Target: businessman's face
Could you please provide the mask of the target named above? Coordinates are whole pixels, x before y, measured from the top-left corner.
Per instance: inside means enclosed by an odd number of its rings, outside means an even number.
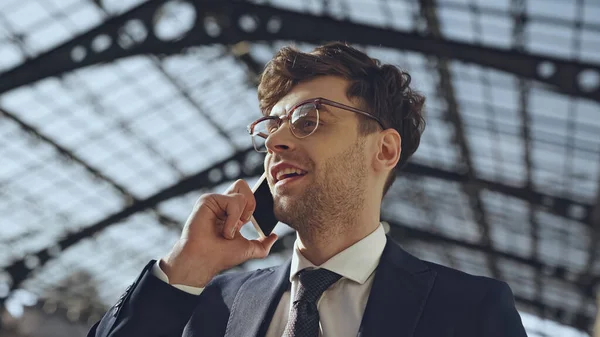
[[[275,212],[278,219],[299,231],[316,234],[323,230],[331,230],[324,227],[333,219],[350,225],[363,204],[368,170],[364,140],[358,133],[359,119],[355,113],[330,106],[319,106],[319,124],[315,132],[308,137],[300,139],[292,134],[288,123],[284,122],[266,141],[268,151],[265,161],[265,169],[271,173],[268,180],[274,196]],[[336,77],[327,76],[318,78],[296,85],[291,92],[278,102],[271,111],[271,115],[282,115],[297,103],[312,98],[321,97],[355,107],[359,106],[346,97],[347,81]],[[277,172],[277,164],[287,164],[301,170],[289,175],[273,176],[273,169]]]

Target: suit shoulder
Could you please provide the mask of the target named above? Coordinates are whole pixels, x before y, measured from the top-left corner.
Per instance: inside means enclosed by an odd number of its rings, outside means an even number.
[[[472,275],[458,270],[430,262],[423,261],[436,275],[434,285],[431,290],[429,301],[430,308],[434,308],[446,322],[454,326],[456,336],[527,336],[519,314],[515,306],[514,296],[507,283],[489,277]]]
[[[216,298],[221,299],[226,303],[232,303],[239,290],[246,281],[253,277],[259,276],[267,272],[269,269],[257,269],[259,270],[245,271],[231,271],[223,273],[217,276],[207,285],[202,294],[206,298]]]
[[[463,301],[479,303],[488,293],[504,293],[511,290],[507,283],[490,277],[473,275],[462,271],[427,261],[423,261],[430,269],[436,272],[436,287],[439,292],[449,296],[455,296]]]

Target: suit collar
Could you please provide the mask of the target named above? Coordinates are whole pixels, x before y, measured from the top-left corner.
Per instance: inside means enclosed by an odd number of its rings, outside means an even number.
[[[321,265],[316,266],[303,256],[298,247],[298,238],[295,242],[292,254],[291,271],[289,280],[292,282],[296,274],[306,268],[323,268],[334,272],[347,279],[351,280],[360,284],[364,284],[377,267],[383,250],[386,244],[386,238],[385,231],[381,223],[373,232],[346,249],[340,252]]]
[[[389,237],[377,269],[361,325],[360,337],[386,336],[398,333],[407,337],[413,336],[416,327],[437,274],[429,268],[424,262],[406,252]]]
[[[290,267],[290,260],[282,265],[257,272],[257,275],[249,278],[239,289],[232,305],[226,330],[225,337],[247,337],[264,336],[277,306],[283,293],[290,287],[289,277]]]

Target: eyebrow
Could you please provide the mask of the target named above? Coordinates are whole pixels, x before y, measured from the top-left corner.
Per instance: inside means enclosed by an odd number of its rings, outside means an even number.
[[[320,112],[325,112],[327,116],[328,116],[334,119],[340,119],[340,117],[330,109],[331,107],[327,105],[323,104],[321,104],[321,107]]]
[[[332,108],[336,108],[323,103],[321,105],[320,112],[324,112],[329,116],[332,118],[336,119],[340,119],[340,118],[335,112],[330,109]],[[274,113],[272,109],[268,115],[269,116],[277,116],[279,117],[283,115],[286,115],[290,112],[286,109],[277,109],[279,110],[275,112]],[[290,108],[296,105],[293,105],[288,108]]]
[[[274,112],[272,109],[267,116],[280,116],[285,115],[289,112],[286,110],[278,109],[278,110]]]

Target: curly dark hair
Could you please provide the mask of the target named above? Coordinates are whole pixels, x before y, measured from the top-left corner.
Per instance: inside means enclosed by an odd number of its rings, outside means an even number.
[[[287,94],[296,84],[319,76],[332,75],[346,79],[349,83],[346,95],[350,99],[356,99],[361,108],[380,119],[385,127],[394,129],[401,135],[401,157],[395,168],[390,173],[383,188],[383,197],[395,180],[396,170],[402,168],[419,146],[421,136],[425,128],[425,122],[423,112],[425,97],[410,88],[411,76],[407,72],[389,64],[385,64],[344,43],[334,42],[317,47],[310,53],[302,52],[293,47],[284,47],[268,62],[261,76],[258,88],[259,107],[264,115],[268,115],[275,104]],[[359,134],[364,135],[377,131],[379,127],[376,122],[364,116],[360,116]]]

